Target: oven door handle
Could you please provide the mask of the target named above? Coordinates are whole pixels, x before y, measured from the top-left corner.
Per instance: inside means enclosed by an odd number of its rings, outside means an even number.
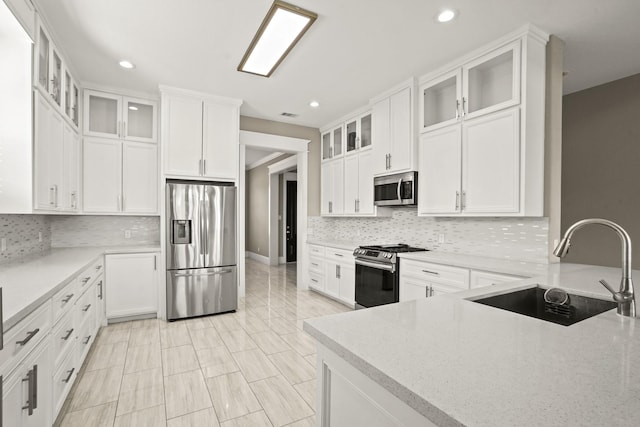
[[[395,272],[395,265],[391,264],[385,264],[372,262],[356,259],[355,262],[358,265],[384,270],[392,272],[392,273]]]

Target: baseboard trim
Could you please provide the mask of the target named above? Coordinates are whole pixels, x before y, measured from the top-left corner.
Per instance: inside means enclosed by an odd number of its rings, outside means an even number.
[[[249,251],[246,252],[248,258],[249,258],[258,262],[268,265],[270,264],[269,259],[269,257],[262,255]]]

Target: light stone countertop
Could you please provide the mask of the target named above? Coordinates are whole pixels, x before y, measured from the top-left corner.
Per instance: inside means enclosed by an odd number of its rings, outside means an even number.
[[[347,241],[333,240],[329,240],[317,239],[309,237],[307,239],[307,243],[310,244],[341,249],[353,251],[354,250],[361,245],[360,243]]]
[[[0,265],[0,285],[3,290],[3,326],[5,332],[50,298],[72,280],[76,274],[81,272],[92,264],[100,256],[107,254],[112,254],[146,252],[156,252],[161,250],[159,246],[120,246],[116,247],[95,247],[53,248],[43,253],[6,263]]]
[[[472,302],[468,299],[541,285],[563,287],[576,293],[610,299],[610,294],[596,281],[602,277],[614,285],[620,281],[621,269],[572,264],[553,265],[542,276],[499,285],[306,320],[303,328],[318,341],[437,425],[452,426],[466,425],[473,426],[594,425],[639,426],[640,419],[640,320],[618,317],[615,309],[567,327]],[[640,271],[633,272],[639,278]]]
[[[553,270],[559,268],[560,263],[548,264],[550,263],[536,263],[505,259],[452,253],[435,251],[420,252],[401,253],[397,255],[402,259],[412,260],[442,264],[499,273],[531,277],[547,274],[550,269]]]

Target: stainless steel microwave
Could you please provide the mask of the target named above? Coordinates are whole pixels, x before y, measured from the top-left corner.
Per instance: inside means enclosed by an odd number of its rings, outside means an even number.
[[[404,173],[382,176],[374,178],[374,204],[377,206],[415,206],[417,203],[417,182],[418,184],[417,172],[408,172]]]

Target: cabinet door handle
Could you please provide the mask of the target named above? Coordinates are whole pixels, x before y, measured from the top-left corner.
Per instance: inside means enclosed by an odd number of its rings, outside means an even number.
[[[66,295],[66,297],[62,299],[62,302],[66,304],[67,303],[73,298],[74,294],[68,294],[70,295]]]
[[[38,406],[37,400],[38,396],[38,366],[37,364],[33,366],[33,372],[32,376],[33,380],[33,393],[32,397],[33,405],[32,405],[35,410]]]
[[[429,286],[425,287],[425,298],[428,298],[429,296],[429,287],[427,287]]]
[[[393,168],[392,167],[392,155],[390,152],[389,157],[389,169]]]
[[[466,99],[464,96],[462,99],[462,105],[461,116],[464,117],[466,116],[466,110],[465,112],[466,106]]]
[[[0,375],[0,427],[4,426],[3,425],[3,402],[4,398],[3,387],[3,375]]]
[[[90,334],[89,336],[87,336],[83,342],[84,345],[88,344],[89,340],[90,342],[91,336]]]
[[[157,270],[157,257],[158,256],[154,255],[154,271]]]
[[[51,186],[49,190],[49,198],[50,202],[48,203],[52,206],[55,206],[54,186]]]
[[[54,207],[56,207],[56,209],[59,205],[58,200],[58,185],[56,184],[53,185],[54,191]]]
[[[89,304],[85,306],[82,310],[83,312],[87,312],[91,306],[91,304]]]
[[[68,372],[68,376],[64,379],[63,378],[62,382],[67,383],[69,382],[75,370],[75,368],[73,368],[69,371],[66,372]]]
[[[62,337],[62,340],[66,340],[65,341],[69,339],[74,330],[73,328],[69,330],[68,330],[66,335]]]
[[[340,278],[340,265],[336,265],[336,278]]]
[[[458,211],[459,209],[460,196],[460,192],[458,191],[456,191],[456,198],[455,207],[455,211]]]
[[[460,102],[457,98],[456,101],[455,119],[458,120],[459,120],[460,116],[459,107],[460,109]]]
[[[121,206],[120,195],[118,195],[117,198],[117,211],[121,211]]]
[[[102,280],[98,283],[99,291],[98,297],[101,301],[103,298],[103,282]]]
[[[461,211],[466,209],[466,191],[463,190],[462,192],[461,199]]]
[[[16,341],[16,344],[20,346],[23,346],[27,344],[40,330],[39,328],[34,329],[36,330],[30,331],[28,332],[26,338],[20,341]]]
[[[124,194],[122,197],[121,195],[122,203],[122,211],[125,211],[126,207],[125,209],[125,199]]]
[[[33,398],[32,400],[33,392],[33,370],[28,370],[26,378],[22,378],[22,382],[27,382],[28,390],[26,406],[24,406],[20,409],[26,410],[27,408],[29,416],[33,414]]]
[[[203,176],[205,176],[207,172],[206,159],[203,159]]]
[[[435,275],[439,276],[440,273],[428,270],[424,270],[423,268],[422,272],[433,275]]]
[[[127,123],[125,120],[123,123],[123,128],[122,137],[125,138],[127,137],[126,129],[127,127]]]
[[[332,202],[329,202],[329,213],[332,213]]]
[[[91,279],[90,275],[89,277],[86,277],[82,279],[82,284],[84,285]]]

